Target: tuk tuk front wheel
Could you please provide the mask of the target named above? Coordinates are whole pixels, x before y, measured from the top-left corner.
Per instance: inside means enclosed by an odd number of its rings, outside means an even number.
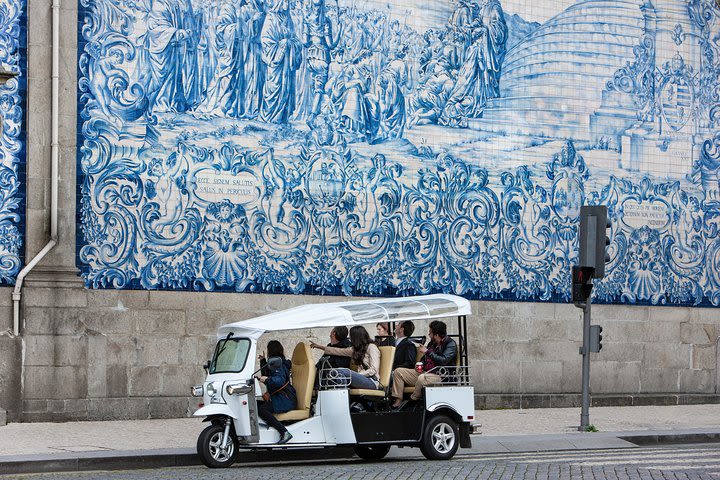
[[[224,429],[223,425],[217,424],[209,426],[203,430],[199,436],[197,443],[197,451],[204,465],[210,468],[220,468],[229,467],[235,462],[238,452],[236,440],[233,432],[231,431],[226,448],[222,448]]]
[[[420,446],[421,451],[426,458],[430,460],[447,460],[453,457],[457,450],[459,445],[459,431],[458,424],[451,418],[445,415],[437,415],[432,417],[427,421]]]
[[[357,456],[364,460],[380,460],[386,456],[390,449],[390,445],[354,445],[354,451]]]

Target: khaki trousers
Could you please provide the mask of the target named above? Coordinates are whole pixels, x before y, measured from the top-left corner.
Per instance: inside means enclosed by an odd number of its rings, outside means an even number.
[[[392,397],[402,399],[404,386],[414,386],[415,390],[411,395],[411,400],[417,400],[422,396],[422,387],[432,384],[441,383],[441,378],[438,374],[428,373],[419,374],[415,369],[401,368],[396,368],[393,374]]]

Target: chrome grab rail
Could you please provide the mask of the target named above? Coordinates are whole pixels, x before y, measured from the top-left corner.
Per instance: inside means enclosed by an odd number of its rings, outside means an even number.
[[[469,366],[459,366],[454,365],[450,366],[437,366],[424,373],[428,373],[437,375],[441,378],[440,382],[434,382],[427,385],[432,386],[466,386],[470,385]]]
[[[350,376],[341,375],[340,371],[332,366],[326,356],[321,357],[321,364],[318,373],[318,390],[325,390],[348,389],[351,382]]]
[[[319,390],[326,390],[345,389],[349,388],[351,381],[350,377],[341,373],[338,369],[332,368],[325,368],[320,370],[319,377]]]

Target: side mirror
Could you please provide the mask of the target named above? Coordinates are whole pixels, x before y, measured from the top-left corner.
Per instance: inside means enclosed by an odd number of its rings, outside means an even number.
[[[204,369],[206,373],[210,370],[209,369],[211,362],[209,359],[203,366],[203,370]]]

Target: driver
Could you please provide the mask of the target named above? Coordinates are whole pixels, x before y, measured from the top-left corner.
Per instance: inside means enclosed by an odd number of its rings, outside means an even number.
[[[263,401],[258,403],[258,415],[269,426],[277,430],[281,436],[277,444],[284,444],[291,440],[292,436],[284,425],[276,419],[273,413],[283,413],[295,409],[297,402],[297,395],[295,389],[290,383],[291,361],[285,358],[283,346],[278,340],[271,340],[267,346],[267,361],[264,355],[259,355],[261,370],[261,376],[256,378],[266,385],[267,392],[263,397]]]

